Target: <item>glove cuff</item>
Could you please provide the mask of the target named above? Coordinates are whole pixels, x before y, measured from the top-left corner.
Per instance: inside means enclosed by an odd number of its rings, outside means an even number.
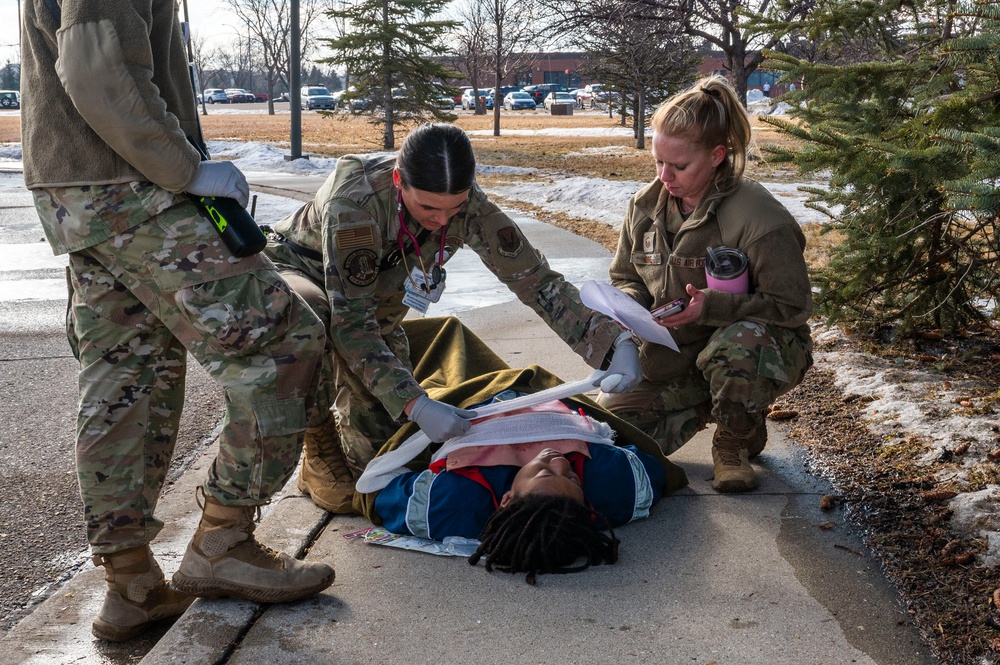
[[[616,351],[620,346],[622,344],[627,341],[631,341],[638,349],[641,344],[641,340],[631,329],[625,329],[613,342],[611,347],[612,351]]]
[[[430,399],[427,394],[422,394],[416,398],[416,399],[408,417],[409,422],[416,422],[419,415],[427,403],[429,403]]]

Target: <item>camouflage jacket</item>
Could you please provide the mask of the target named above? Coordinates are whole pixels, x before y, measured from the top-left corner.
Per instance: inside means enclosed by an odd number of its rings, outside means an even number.
[[[698,321],[670,329],[680,348],[680,354],[664,346],[644,343],[640,351],[644,376],[652,380],[667,380],[693,369],[696,357],[716,330],[743,319],[793,329],[805,340],[809,340],[807,321],[812,311],[812,293],[804,256],[805,237],[791,213],[760,184],[745,178],[737,191],[724,198],[703,202],[687,220],[670,218],[679,214],[672,198],[657,179],[634,195],[629,204],[618,247],[610,269],[611,283],[650,310],[679,298],[689,299],[685,290],[687,283],[705,291],[704,309]],[[737,295],[707,288],[705,269],[706,248],[722,245],[739,248],[749,257],[750,293]]]
[[[26,0],[24,9],[21,80],[23,93],[22,136],[25,185],[30,189],[150,181],[171,192],[183,192],[195,176],[201,158],[187,140],[188,134],[200,140],[196,107],[175,0],[61,0],[61,17],[55,17],[47,0]]]
[[[424,392],[401,359],[391,353],[384,339],[399,332],[399,325],[409,309],[402,303],[408,268],[418,264],[410,240],[404,241],[405,257],[400,256],[398,241],[400,231],[396,192],[392,182],[394,156],[348,156],[338,159],[337,166],[312,201],[274,226],[274,230],[299,247],[321,253],[326,274],[310,276],[325,286],[332,310],[328,336],[355,374],[382,403],[392,417],[399,417],[406,403]],[[577,288],[549,267],[547,260],[531,246],[515,223],[474,186],[467,205],[451,219],[444,233],[447,257],[465,245],[477,253],[487,268],[523,302],[534,310],[566,343],[592,367],[601,368],[621,328],[610,319],[582,305]],[[425,233],[409,219],[407,225],[418,239],[425,264],[438,257],[440,233]]]

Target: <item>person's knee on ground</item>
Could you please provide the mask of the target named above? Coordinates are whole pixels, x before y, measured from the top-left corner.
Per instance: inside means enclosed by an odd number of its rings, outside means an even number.
[[[254,538],[255,518],[260,506],[225,505],[199,487],[197,491],[203,500],[201,521],[187,549],[178,571],[172,578],[171,586],[182,593],[209,598],[233,596],[260,603],[290,602],[310,597],[329,587],[334,582],[334,569],[326,563],[300,561],[262,545]]]
[[[334,420],[332,416],[318,426],[308,428],[305,435],[302,464],[297,483],[299,491],[309,496],[317,506],[334,514],[354,514],[352,506],[355,493],[355,478],[349,467],[339,438]]]
[[[527,494],[513,499],[491,516],[479,538],[481,544],[468,561],[474,566],[484,556],[486,571],[496,570],[513,573],[526,573],[527,584],[535,584],[537,574],[551,574],[577,572],[602,563],[613,564],[617,561],[619,541],[605,519],[578,501],[562,496]]]
[[[108,587],[102,606],[92,625],[92,633],[99,639],[112,642],[128,641],[146,631],[154,622],[180,616],[194,600],[193,596],[180,593],[170,588],[148,545],[143,545],[108,554],[93,555],[94,565],[105,567],[105,577]]]

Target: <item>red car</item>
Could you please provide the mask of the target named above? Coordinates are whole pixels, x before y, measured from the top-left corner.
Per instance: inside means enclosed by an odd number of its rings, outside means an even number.
[[[229,89],[224,89],[226,94],[229,99],[230,103],[245,103],[254,101],[254,94],[242,89],[231,88]]]

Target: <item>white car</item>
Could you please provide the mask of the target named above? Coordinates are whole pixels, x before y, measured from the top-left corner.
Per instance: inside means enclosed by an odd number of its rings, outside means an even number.
[[[314,86],[308,85],[302,87],[300,93],[300,105],[302,110],[324,109],[331,110],[335,109],[335,100],[327,88],[323,86]]]
[[[568,92],[551,92],[544,98],[543,105],[545,110],[551,110],[551,107],[555,105],[566,105],[575,106],[577,102],[575,97]]]
[[[472,88],[468,88],[463,92],[461,104],[463,110],[475,110],[475,101]],[[481,88],[477,91],[480,97],[485,97],[486,109],[492,109],[494,102],[492,94],[486,88]]]
[[[205,103],[211,104],[218,103],[229,103],[230,101],[224,89],[205,89],[199,101],[203,99]]]

